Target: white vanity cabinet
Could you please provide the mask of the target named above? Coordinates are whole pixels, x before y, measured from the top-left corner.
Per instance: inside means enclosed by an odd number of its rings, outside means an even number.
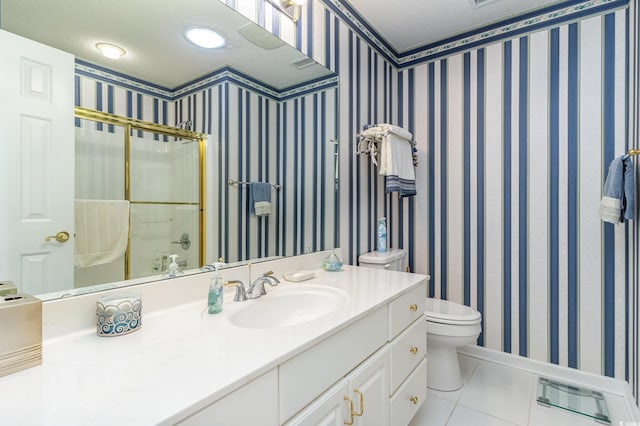
[[[353,415],[354,425],[369,425],[378,426],[385,425],[388,418],[389,365],[388,348],[386,344],[382,349],[372,356],[349,375],[349,393],[348,397],[353,405]]]
[[[388,381],[389,362],[388,357],[388,348],[386,345],[318,398],[286,424],[286,426],[337,425],[386,425],[388,417],[388,392],[389,388]]]
[[[423,315],[426,286],[420,285],[372,314],[339,333],[351,341],[361,342],[354,347],[334,346],[326,352],[318,345],[291,360],[296,369],[281,366],[279,370],[281,421],[286,420],[291,412],[299,407],[313,392],[303,391],[304,383],[313,383],[311,389],[319,390],[317,380],[336,384],[316,398],[286,424],[287,426],[336,425],[393,426],[406,425],[425,401],[426,393],[426,323]],[[381,348],[375,352],[362,350],[366,340],[362,340],[364,330],[374,332],[386,328],[387,334],[381,343]],[[342,370],[345,359],[358,366],[346,375],[336,375],[336,369],[328,367],[335,363],[340,364]],[[293,396],[296,387],[305,394]],[[380,342],[379,335],[375,341]]]
[[[249,383],[234,391],[176,424],[183,426],[206,426],[213,425],[236,426],[256,425],[267,426],[278,426],[278,420],[277,405],[278,397],[277,369],[273,369]]]
[[[390,389],[390,425],[405,425],[410,421],[425,401],[427,390],[427,372],[426,353],[427,349],[426,332],[426,320],[423,314],[425,309],[426,285],[421,285],[389,303]]]
[[[305,409],[286,424],[287,426],[324,425],[329,426],[344,426],[349,417],[349,411],[350,407],[345,397],[349,392],[348,379],[342,379],[336,384],[314,401]]]
[[[284,423],[336,383],[346,376],[352,370],[387,342],[386,328],[387,320],[387,306],[383,306],[330,337],[324,340],[293,358],[279,365],[279,386],[280,422]]]

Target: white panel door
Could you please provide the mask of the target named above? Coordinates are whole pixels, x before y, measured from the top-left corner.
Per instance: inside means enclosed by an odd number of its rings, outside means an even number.
[[[349,397],[353,400],[354,406],[354,425],[361,426],[389,426],[389,355],[388,346],[386,344],[380,351],[371,357],[349,375]]]
[[[74,190],[74,57],[67,53],[18,36],[0,29],[0,143],[2,147],[0,158],[0,195],[1,199],[0,218],[0,280],[12,280],[18,287],[20,293],[40,294],[72,287],[73,280]],[[45,237],[55,235],[63,230],[71,236],[67,242],[59,242],[54,239],[46,242]]]
[[[343,426],[353,418],[349,413],[349,404],[345,398],[348,393],[348,384],[345,378],[343,379],[327,391],[314,401],[286,424],[286,426]]]

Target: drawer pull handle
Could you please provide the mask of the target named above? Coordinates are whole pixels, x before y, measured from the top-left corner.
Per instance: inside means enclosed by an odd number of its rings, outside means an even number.
[[[415,405],[417,405],[418,401],[418,397],[416,396],[412,396],[408,399]]]
[[[344,396],[343,397],[344,400],[349,402],[349,420],[346,420],[342,423],[345,423],[343,424],[349,426],[353,425],[353,402],[350,397]]]
[[[410,349],[411,354],[416,355],[418,352],[418,348],[414,346],[413,345]]]
[[[354,388],[354,393],[356,393],[359,395],[360,399],[359,409],[359,413],[352,412],[353,416],[357,416],[359,417],[363,415],[364,409],[364,396],[360,390],[356,388],[355,390]]]
[[[411,304],[409,307],[410,310],[414,312],[417,311],[417,304]]]

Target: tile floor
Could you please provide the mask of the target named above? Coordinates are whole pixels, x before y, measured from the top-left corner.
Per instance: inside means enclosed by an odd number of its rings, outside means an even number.
[[[569,413],[559,409],[541,406],[536,403],[537,374],[504,365],[459,355],[462,373],[465,384],[460,390],[453,392],[443,392],[428,390],[427,400],[409,426],[516,426],[595,426],[600,424],[589,418]],[[622,396],[604,393],[613,425],[617,426],[622,421],[629,421],[626,403]]]

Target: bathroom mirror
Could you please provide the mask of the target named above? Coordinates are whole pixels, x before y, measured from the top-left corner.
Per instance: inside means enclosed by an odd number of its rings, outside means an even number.
[[[337,145],[335,140],[338,133],[337,76],[218,0],[176,0],[96,1],[3,0],[0,4],[0,28],[71,53],[76,57],[76,106],[100,110],[189,129],[206,134],[206,223],[204,234],[206,264],[222,257],[232,263],[300,254],[335,247],[337,239]],[[179,250],[168,239],[165,246],[147,247],[148,253],[135,253],[150,276],[128,281],[106,280],[87,287],[74,286],[52,294],[36,294],[44,300],[160,279],[152,270],[155,254]],[[183,34],[186,28],[204,26],[215,30],[226,38],[226,46],[216,51],[190,45]],[[249,208],[249,187],[242,182],[272,182],[270,215],[258,218]],[[266,27],[278,26],[280,33],[295,33],[295,25],[266,2],[258,2]],[[98,42],[110,42],[122,47],[126,54],[116,61],[105,59],[95,47]],[[187,273],[199,273],[201,265],[189,265]],[[180,241],[183,233],[179,232],[171,239]]]

